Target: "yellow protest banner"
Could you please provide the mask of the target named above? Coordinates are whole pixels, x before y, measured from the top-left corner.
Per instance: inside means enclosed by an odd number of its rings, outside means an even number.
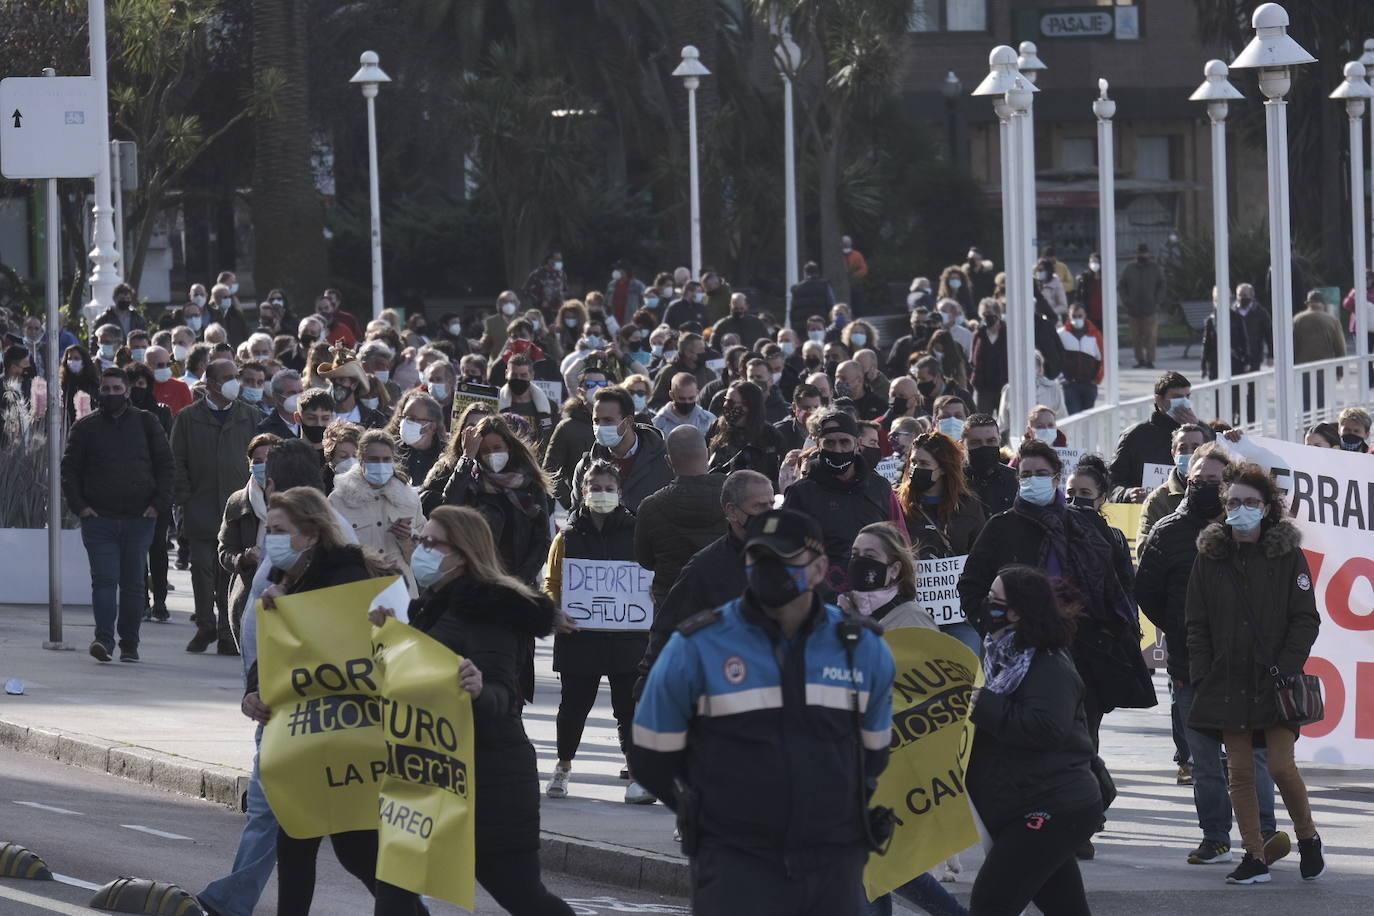
[[[1143,504],[1127,503],[1108,503],[1103,506],[1103,513],[1109,525],[1125,534],[1129,556],[1133,563],[1137,554],[1137,535],[1143,508]],[[1141,647],[1148,669],[1163,669],[1167,661],[1167,654],[1163,636],[1147,618],[1142,615],[1138,619],[1142,632]]]
[[[893,689],[893,732],[890,762],[879,780],[872,804],[892,807],[897,819],[891,845],[885,855],[870,855],[863,875],[869,901],[894,890],[950,856],[976,844],[979,839],[964,779],[974,728],[968,720],[969,697],[980,667],[975,654],[954,638],[932,629],[904,628],[884,633],[897,665]]]
[[[382,628],[373,630],[374,652],[382,688],[382,730],[386,743],[386,770],[380,785],[380,815],[377,878],[391,884],[453,903],[470,911],[475,907],[474,767],[473,711],[470,694],[460,688],[458,670],[461,658],[436,640],[392,618]]]
[[[378,679],[374,669],[367,613],[371,600],[397,578],[383,577],[276,598],[276,610],[257,609],[259,694],[273,714],[264,729],[260,750],[261,782],[273,811],[288,836],[303,838],[376,828],[378,783],[386,767],[384,738],[378,724],[381,720]]]

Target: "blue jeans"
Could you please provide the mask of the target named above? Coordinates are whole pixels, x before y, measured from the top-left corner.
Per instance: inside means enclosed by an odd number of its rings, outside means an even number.
[[[80,519],[83,543],[88,555],[92,584],[92,597],[96,639],[113,646],[117,627],[120,643],[137,648],[144,600],[147,556],[154,532],[155,518],[121,519],[93,516]]]
[[[242,832],[232,869],[228,875],[212,882],[197,896],[203,904],[207,904],[225,916],[251,916],[276,866],[278,822],[269,806],[261,785],[258,756],[255,752],[254,764],[247,794],[247,822]],[[254,742],[259,745],[264,727],[258,724]]]
[[[964,621],[938,627],[941,632],[957,639],[971,650],[981,661],[982,655],[982,639],[975,628],[969,622]]]
[[[1067,416],[1091,409],[1094,405],[1098,392],[1098,386],[1092,382],[1077,382],[1063,381],[1061,385]]]
[[[967,910],[955,899],[933,875],[928,872],[921,875],[892,891],[906,902],[933,916],[968,916]],[[893,916],[892,894],[886,894],[873,901],[864,900],[860,909],[861,916]]]
[[[1230,846],[1230,831],[1232,823],[1232,809],[1223,760],[1222,742],[1192,728],[1186,728],[1186,734],[1192,759],[1193,794],[1200,827],[1205,839]],[[1266,750],[1256,748],[1255,753],[1255,784],[1259,803],[1261,831],[1265,836],[1276,831],[1274,807],[1275,787],[1268,770]],[[1182,722],[1188,721],[1195,692],[1192,686],[1175,689],[1174,700]]]

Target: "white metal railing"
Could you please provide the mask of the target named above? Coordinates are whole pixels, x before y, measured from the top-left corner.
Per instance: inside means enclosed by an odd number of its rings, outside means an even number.
[[[1274,393],[1275,372],[1272,368],[1233,377],[1228,381],[1204,381],[1193,384],[1191,396],[1194,412],[1202,422],[1220,419],[1258,435],[1295,440],[1309,427],[1323,421],[1335,421],[1341,410],[1352,405],[1373,409],[1374,404],[1363,403],[1359,372],[1369,372],[1374,357],[1349,356],[1298,366],[1293,371],[1292,402],[1295,416],[1278,418]],[[1099,453],[1110,460],[1119,437],[1127,428],[1149,417],[1155,408],[1152,394],[1122,401],[1119,405],[1105,405],[1060,419],[1057,424],[1067,437],[1069,446]]]

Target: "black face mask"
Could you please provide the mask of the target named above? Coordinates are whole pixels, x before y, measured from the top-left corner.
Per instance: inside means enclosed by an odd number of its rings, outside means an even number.
[[[742,421],[748,413],[744,407],[735,405],[731,405],[724,408],[723,415],[727,422],[733,425]]]
[[[888,564],[879,559],[860,556],[856,556],[851,558],[847,571],[848,582],[852,590],[863,592],[879,590],[887,585],[887,570]]]
[[[115,416],[122,414],[128,405],[128,399],[126,395],[100,394],[97,399],[100,409],[102,412]]]
[[[820,366],[821,362],[820,358],[813,356],[804,357],[804,364],[807,369],[814,370]]]
[[[507,383],[512,393],[518,396],[524,395],[531,388],[531,381],[527,379],[508,379]]]
[[[302,437],[307,441],[313,444],[318,444],[322,442],[325,430],[325,426],[316,426],[301,424],[300,428]]]
[[[679,402],[675,401],[673,404],[674,411],[681,416],[687,416],[691,414],[696,406],[694,402]]]
[[[1341,436],[1341,446],[1342,450],[1364,453],[1368,452],[1368,446],[1365,440],[1353,434],[1346,434]]]
[[[303,347],[307,349],[319,338],[315,335],[307,333],[300,336],[300,341]]]
[[[881,459],[881,449],[878,447],[864,447],[861,451],[866,465],[871,468],[875,468]]]
[[[1006,625],[1007,604],[996,602],[989,598],[985,598],[973,611],[969,617],[969,621],[979,633],[985,635],[1000,629]]]
[[[1222,508],[1219,485],[1213,484],[1198,484],[1190,482],[1187,487],[1187,494],[1188,510],[1208,519],[1215,518],[1221,514]]]
[[[138,408],[147,410],[152,409],[155,405],[155,400],[152,391],[147,388],[135,387],[131,389],[131,402]]]
[[[839,452],[822,450],[819,468],[836,476],[844,474],[853,466],[857,456],[851,452]]]
[[[1095,510],[1095,499],[1085,496],[1075,496],[1070,501],[1071,504],[1078,507],[1093,510]]]
[[[124,310],[131,308],[132,304],[132,300],[128,299],[120,299],[116,301],[116,305],[119,309]]]
[[[918,382],[918,390],[923,397],[927,399],[931,398],[936,393],[936,383],[928,381],[926,382]]]
[[[331,390],[331,396],[336,406],[340,406],[347,402],[355,393],[354,389],[347,386],[335,384]]]
[[[925,468],[913,468],[911,472],[910,478],[912,486],[917,494],[923,494],[927,492],[934,483],[934,473],[933,469]]]
[[[892,403],[892,407],[895,413],[899,415],[906,413],[909,408],[910,404],[909,400],[903,397],[898,396],[893,398]]]
[[[1000,449],[995,446],[987,445],[973,448],[969,454],[970,465],[975,474],[982,476],[987,474],[999,463],[1001,458]]]
[[[746,569],[749,589],[755,599],[765,608],[776,608],[784,606],[805,592],[805,567],[791,567],[772,555],[763,555],[758,557],[755,563]]]

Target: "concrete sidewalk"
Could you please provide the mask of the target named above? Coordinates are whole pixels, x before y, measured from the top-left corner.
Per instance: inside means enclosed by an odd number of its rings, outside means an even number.
[[[190,594],[187,574],[173,572],[172,624],[144,624],[141,664],[99,663],[85,654],[93,629],[87,608],[68,608],[65,637],[73,652],[44,651],[46,608],[0,605],[0,681],[16,676],[26,682],[26,696],[0,696],[0,745],[111,773],[225,805],[237,806],[252,756],[252,725],[239,713],[240,660],[187,654]],[[1175,785],[1167,699],[1160,680],[1162,705],[1150,710],[1113,712],[1102,725],[1102,752],[1119,785],[1120,797],[1108,816],[1107,830],[1096,838],[1098,858],[1082,867],[1095,912],[1118,914],[1177,912],[1248,913],[1258,902],[1271,911],[1365,914],[1374,895],[1374,823],[1368,816],[1374,793],[1374,776],[1367,768],[1303,765],[1317,821],[1328,850],[1329,874],[1314,885],[1298,879],[1296,856],[1277,864],[1273,883],[1259,888],[1228,887],[1223,880],[1229,868],[1188,866],[1184,859],[1200,838],[1189,788]],[[662,806],[623,805],[622,764],[607,694],[602,696],[589,721],[566,800],[541,799],[545,868],[624,887],[677,895],[687,892],[687,866],[672,836],[673,816]],[[525,709],[525,726],[537,749],[543,780],[553,767],[558,683],[551,669],[551,640],[538,649],[536,701]],[[950,890],[964,901],[982,858],[980,849],[962,854],[963,872]],[[1292,829],[1280,806],[1280,829]],[[6,792],[0,775],[0,804]]]

